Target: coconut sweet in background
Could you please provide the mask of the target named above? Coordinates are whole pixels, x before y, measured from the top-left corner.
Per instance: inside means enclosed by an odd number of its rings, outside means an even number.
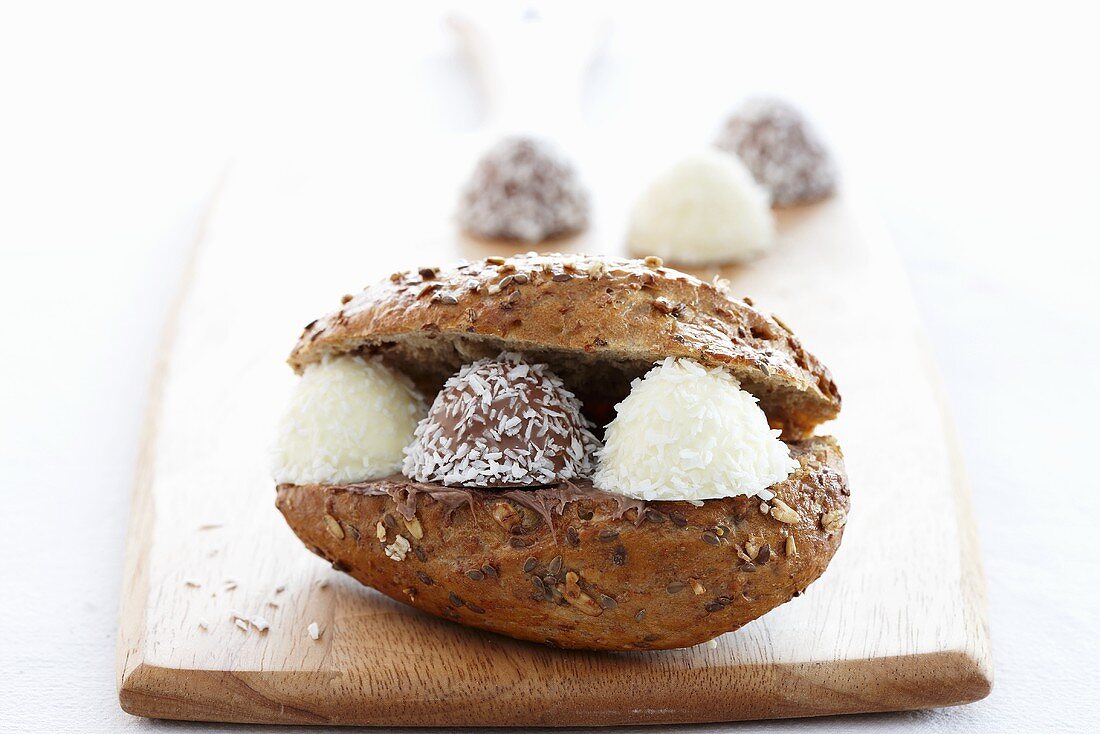
[[[775,226],[767,192],[756,184],[751,174],[738,159],[718,151],[704,150],[684,158],[654,180],[644,192],[634,207],[628,238],[629,249],[636,255],[655,255],[676,264],[695,265],[745,261],[769,249],[775,239]]]
[[[752,173],[756,181],[770,192],[773,204],[783,206],[812,202],[827,197],[836,188],[836,169],[828,150],[802,114],[789,103],[769,96],[747,99],[730,116],[715,142],[717,147],[740,158]]]
[[[509,137],[501,140],[482,156],[462,191],[456,216],[460,225],[467,233],[480,238],[535,243],[579,232],[588,226],[590,205],[588,192],[582,185],[574,168],[561,152],[545,141],[527,137]]]

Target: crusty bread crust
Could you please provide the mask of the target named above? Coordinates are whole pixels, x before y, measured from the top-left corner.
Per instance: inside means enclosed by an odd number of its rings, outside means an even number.
[[[724,366],[757,398],[769,421],[791,439],[809,435],[817,424],[836,417],[842,401],[830,374],[779,319],[755,310],[748,299],[736,301],[722,288],[661,265],[655,257],[646,261],[568,254],[530,254],[399,273],[346,299],[341,309],[307,326],[288,360],[296,371],[327,353],[375,352],[432,392],[462,364],[507,350],[524,352],[531,360],[544,360],[585,399],[590,393],[612,401],[623,398],[632,378],[643,374],[656,362],[669,356],[690,358],[708,366]]]
[[[789,444],[800,466],[787,481],[772,487],[777,499],[763,505],[759,498],[738,497],[705,501],[700,507],[684,502],[630,502],[606,493],[580,491],[538,511],[500,492],[450,489],[437,496],[400,476],[356,486],[280,485],[276,504],[306,546],[365,584],[424,611],[471,626],[561,647],[601,650],[664,649],[694,645],[736,629],[797,595],[822,574],[840,543],[849,505],[844,463],[835,441],[825,436]]]

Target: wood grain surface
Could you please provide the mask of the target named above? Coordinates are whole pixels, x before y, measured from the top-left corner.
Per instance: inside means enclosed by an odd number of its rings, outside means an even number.
[[[939,707],[977,700],[990,691],[992,676],[983,586],[966,482],[947,410],[893,247],[850,195],[780,214],[780,244],[774,253],[750,265],[722,272],[759,307],[778,313],[832,370],[845,398],[841,419],[826,427],[844,447],[852,491],[852,510],[842,547],[825,575],[799,598],[711,645],[658,653],[600,654],[556,650],[475,631],[422,614],[360,586],[303,549],[274,508],[274,489],[267,472],[267,447],[293,375],[283,361],[302,325],[338,305],[340,296],[397,269],[509,250],[457,238],[446,220],[426,221],[416,207],[448,207],[455,177],[378,181],[345,160],[293,171],[260,164],[239,164],[230,175],[206,226],[165,341],[134,491],[118,652],[119,697],[124,710],[142,716],[213,721],[390,725],[598,725],[732,720]],[[606,216],[589,235],[554,247],[619,252],[622,210],[604,195]],[[263,616],[270,629],[240,629],[230,616]],[[403,203],[391,193],[416,189],[418,201]],[[315,642],[306,631],[316,621],[321,634]]]

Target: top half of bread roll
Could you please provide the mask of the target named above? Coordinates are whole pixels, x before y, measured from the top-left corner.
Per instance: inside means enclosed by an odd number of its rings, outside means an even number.
[[[463,364],[504,351],[520,351],[533,361],[545,362],[583,399],[618,401],[627,395],[632,380],[666,357],[689,358],[709,367],[725,367],[759,402],[771,425],[782,430],[785,439],[801,438],[838,414],[842,400],[830,374],[779,318],[755,309],[749,299],[735,299],[725,288],[663,266],[659,259],[634,260],[573,254],[527,255],[496,257],[398,273],[346,300],[339,310],[307,325],[288,361],[297,372],[328,354],[354,353],[377,354],[430,394]]]

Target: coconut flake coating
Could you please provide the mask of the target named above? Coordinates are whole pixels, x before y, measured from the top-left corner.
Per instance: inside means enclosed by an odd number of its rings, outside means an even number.
[[[544,141],[523,137],[510,137],[501,140],[486,152],[477,164],[461,195],[457,215],[458,223],[470,234],[489,239],[517,240],[532,243],[581,231],[587,226],[589,213],[589,194],[580,183],[573,167],[561,153]]]
[[[779,431],[770,428],[754,397],[742,389],[734,377],[721,368],[707,369],[692,360],[669,358],[655,366],[644,378],[634,380],[630,394],[617,407],[617,416],[607,427],[593,482],[600,489],[650,501],[693,501],[742,495],[771,497],[767,488],[784,480],[799,466],[779,437]]]
[[[774,217],[769,207],[768,193],[759,186],[742,163],[729,155],[713,150],[705,150],[685,157],[655,179],[640,197],[633,210],[629,239],[630,250],[639,255],[655,255],[672,262],[688,264],[724,263],[747,260],[771,247],[775,237]]]
[[[756,181],[770,192],[773,204],[783,206],[819,200],[831,194],[836,187],[836,169],[828,151],[802,114],[790,104],[776,98],[751,98],[732,113],[715,143],[718,148],[738,156],[752,173]]]
[[[404,447],[411,439],[416,426],[426,410],[425,401],[408,380],[384,366],[379,359],[345,355],[325,358],[306,367],[293,392],[280,422],[273,453],[273,474],[276,482],[297,484],[362,482],[390,475],[400,469]]]
[[[519,353],[503,353],[495,359],[485,359],[466,365],[447,381],[415,431],[415,438],[405,450],[403,473],[412,480],[464,487],[528,487],[554,484],[564,480],[586,477],[591,473],[591,457],[600,445],[582,414],[580,402],[544,364],[528,364]]]

